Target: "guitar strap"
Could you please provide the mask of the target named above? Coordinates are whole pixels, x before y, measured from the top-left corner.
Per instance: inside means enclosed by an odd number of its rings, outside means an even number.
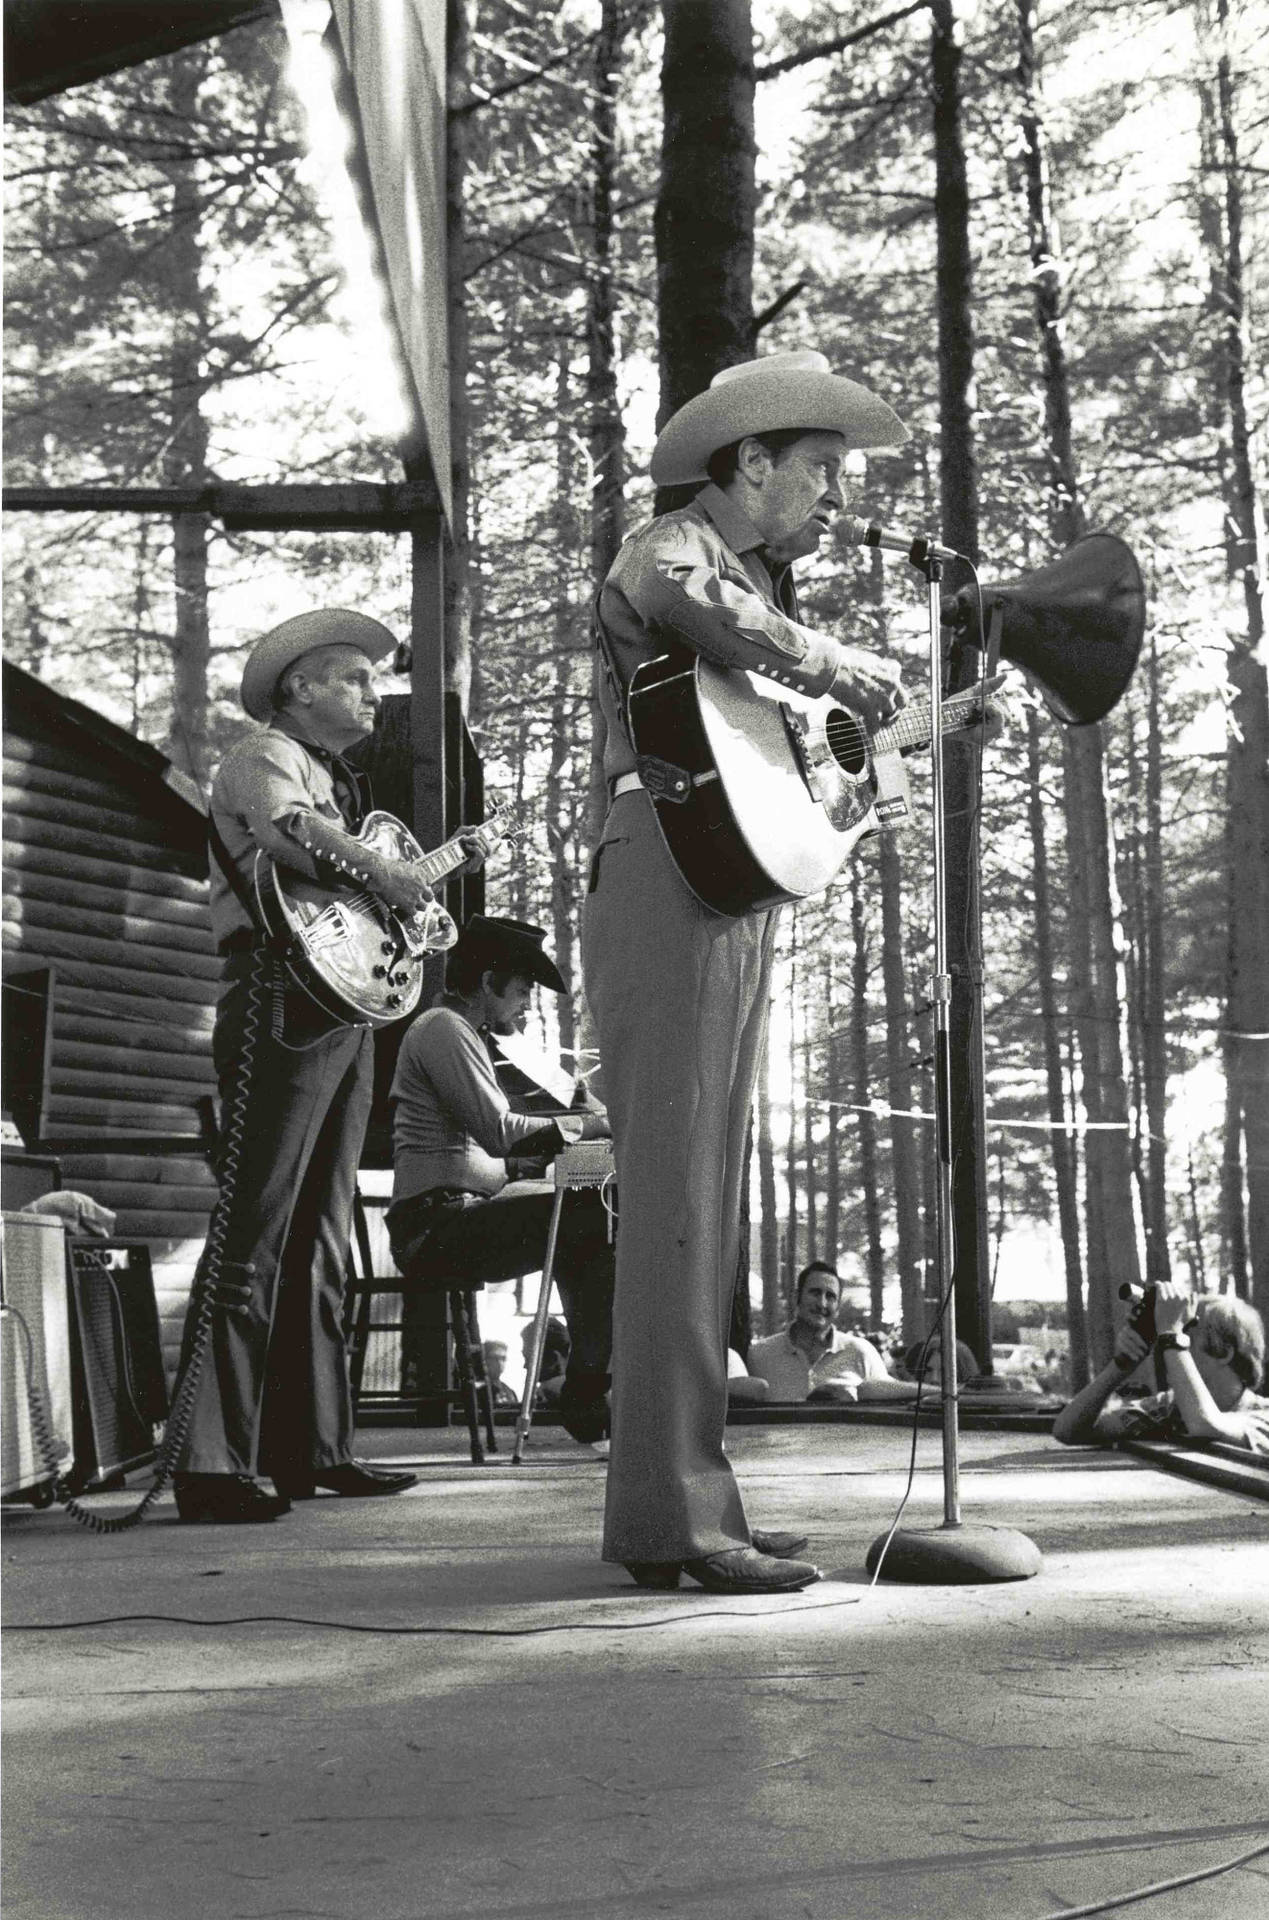
[[[616,715],[626,739],[634,751],[634,744],[628,709],[628,691],[622,682],[615,658],[600,613],[600,595],[596,594],[592,603],[592,628],[601,670],[606,679]]]

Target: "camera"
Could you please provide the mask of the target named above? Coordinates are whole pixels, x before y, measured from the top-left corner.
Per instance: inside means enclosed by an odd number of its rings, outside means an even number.
[[[1149,1345],[1153,1345],[1157,1336],[1155,1312],[1158,1288],[1152,1284],[1143,1289],[1126,1282],[1118,1288],[1118,1298],[1134,1302],[1128,1321],[1129,1327]]]

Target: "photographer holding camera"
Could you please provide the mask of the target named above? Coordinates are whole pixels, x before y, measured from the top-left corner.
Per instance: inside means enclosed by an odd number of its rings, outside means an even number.
[[[1118,1336],[1112,1360],[1064,1407],[1053,1423],[1053,1437],[1065,1445],[1109,1445],[1124,1437],[1221,1440],[1249,1447],[1254,1452],[1269,1451],[1269,1400],[1258,1395],[1265,1359],[1265,1325],[1256,1309],[1232,1295],[1192,1295],[1179,1286],[1163,1283],[1147,1290]],[[1151,1352],[1152,1347],[1166,1382],[1165,1390],[1144,1399],[1108,1404],[1127,1378]]]

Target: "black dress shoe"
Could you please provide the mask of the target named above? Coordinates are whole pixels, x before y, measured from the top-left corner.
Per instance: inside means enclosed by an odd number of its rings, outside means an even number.
[[[270,1496],[247,1474],[218,1475],[182,1473],[174,1476],[173,1488],[180,1521],[193,1523],[245,1524],[271,1522],[289,1511],[289,1498]]]
[[[810,1563],[778,1558],[760,1553],[753,1546],[733,1549],[685,1562],[683,1570],[707,1591],[724,1594],[771,1594],[795,1591],[820,1579],[819,1569]]]
[[[592,1445],[609,1438],[610,1420],[608,1407],[604,1400],[588,1404],[571,1403],[562,1394],[557,1410],[561,1425],[574,1440],[583,1445]]]
[[[580,1369],[575,1373],[567,1373],[558,1399],[557,1408],[560,1421],[570,1436],[580,1444],[592,1445],[609,1437],[611,1420],[608,1393],[611,1377],[606,1373]]]
[[[809,1536],[787,1532],[769,1531],[751,1527],[751,1544],[759,1554],[783,1560],[795,1559],[804,1552],[809,1543]]]
[[[642,1563],[626,1563],[626,1568],[637,1585],[646,1589],[661,1591],[671,1591],[678,1588],[682,1571],[682,1562],[646,1562]]]
[[[314,1498],[319,1488],[344,1497],[364,1498],[381,1497],[401,1492],[417,1483],[418,1475],[404,1470],[376,1469],[355,1461],[305,1473],[273,1475],[279,1494],[289,1499],[304,1500]]]

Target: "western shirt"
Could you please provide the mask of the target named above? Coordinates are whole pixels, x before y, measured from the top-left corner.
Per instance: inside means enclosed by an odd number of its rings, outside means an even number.
[[[609,672],[600,676],[600,702],[606,721],[604,768],[609,781],[634,768],[635,756],[624,725],[624,694],[636,669],[677,641],[718,666],[753,670],[814,697],[828,692],[837,676],[841,650],[838,641],[801,623],[789,566],[769,567],[759,534],[741,508],[720,489],[708,483],[688,506],[658,517],[626,540],[600,592],[597,611],[602,656],[615,671],[620,687],[614,687]]]
[[[890,1378],[883,1357],[866,1338],[833,1328],[828,1345],[812,1363],[793,1339],[790,1327],[780,1333],[751,1343],[747,1360],[749,1375],[767,1379],[771,1399],[796,1402],[805,1401],[815,1388],[830,1382],[855,1386],[862,1380]]]
[[[318,873],[317,865],[284,830],[284,824],[302,811],[313,813],[339,827],[355,831],[360,822],[366,796],[362,777],[337,755],[305,737],[289,714],[277,716],[268,726],[239,740],[226,754],[211,789],[211,815],[231,862],[250,896],[253,888],[255,854],[262,850],[312,878]],[[257,929],[214,856],[210,862],[210,910],[218,948],[222,951],[233,936]]]

